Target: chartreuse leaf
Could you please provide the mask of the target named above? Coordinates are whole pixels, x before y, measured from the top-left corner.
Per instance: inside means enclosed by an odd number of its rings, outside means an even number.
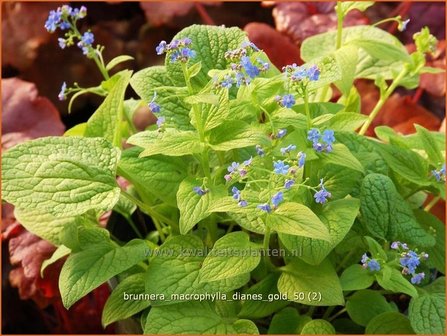
[[[279,276],[278,272],[267,275],[267,276],[244,292],[244,294],[251,295],[262,295],[262,300],[254,300],[248,299],[243,301],[241,309],[237,317],[256,319],[266,317],[286,306],[290,303],[284,300],[277,300],[275,299],[267,301],[269,298],[279,294],[277,286]]]
[[[202,180],[190,177],[186,177],[180,184],[177,194],[177,204],[180,211],[180,220],[179,225],[181,234],[187,234],[198,222],[207,217],[210,213],[209,208],[212,203],[212,199],[221,197],[226,195],[226,191],[218,187],[214,187],[206,192],[203,196],[198,195],[194,190],[195,187],[201,187],[203,182]]]
[[[184,29],[174,36],[173,40],[189,37],[192,41],[190,48],[197,53],[196,57],[188,62],[191,64],[201,62],[201,68],[199,73],[193,78],[193,82],[202,87],[209,81],[208,71],[213,70],[222,70],[226,68],[229,63],[225,58],[225,52],[239,47],[243,41],[247,40],[246,35],[243,31],[236,27],[230,28],[226,28],[219,26],[192,25]],[[184,77],[180,64],[171,62],[168,56],[165,62],[167,70],[169,76],[176,85],[185,85]]]
[[[307,129],[307,119],[305,115],[300,113],[297,113],[291,109],[287,108],[282,108],[272,115],[272,121],[276,128],[285,128],[291,126],[295,128],[302,129]]]
[[[345,96],[349,95],[355,77],[357,61],[358,57],[358,48],[354,46],[345,46],[335,51],[335,58],[338,65],[341,71],[341,79],[335,83],[336,85]]]
[[[349,231],[358,213],[360,205],[358,199],[346,199],[338,200],[328,203],[318,215],[329,231],[328,241],[279,233],[279,237],[284,246],[291,251],[300,251],[299,257],[306,262],[313,265],[317,265],[324,260],[334,247],[340,243]]]
[[[355,9],[360,11],[364,11],[373,5],[374,5],[374,1],[344,1],[337,4],[342,7],[341,8],[342,12],[344,16],[350,11]]]
[[[357,292],[348,298],[346,305],[347,312],[351,319],[356,323],[362,326],[366,326],[374,317],[382,313],[387,312],[393,311],[392,307],[388,303],[383,295],[375,291],[366,289]]]
[[[369,287],[374,283],[375,279],[374,275],[369,271],[358,264],[354,264],[344,270],[340,277],[340,281],[343,291],[351,291],[365,289]]]
[[[406,316],[400,313],[396,312],[385,312],[376,316],[370,320],[366,327],[365,334],[377,334],[381,335],[390,334],[398,334],[403,335],[410,334],[414,334],[414,331],[411,326],[410,321]]]
[[[123,110],[124,95],[130,79],[132,72],[128,70],[125,70],[115,75],[117,79],[104,101],[95,112],[88,120],[84,135],[87,137],[102,137],[114,144],[117,147],[121,147],[121,122],[123,119]]]
[[[64,257],[70,254],[71,250],[67,247],[63,245],[60,245],[54,252],[50,258],[43,261],[41,267],[40,273],[42,278],[44,278],[44,272],[47,267]]]
[[[427,232],[431,234],[435,237],[436,243],[433,247],[427,247],[423,250],[428,253],[430,258],[426,261],[428,264],[433,266],[444,274],[445,274],[445,224],[441,221],[435,216],[429,213],[418,209],[414,211],[414,214],[419,223]]]
[[[317,266],[309,265],[297,258],[293,258],[295,259],[284,267],[278,282],[278,290],[282,293],[286,293],[289,300],[307,305],[320,306],[344,305],[344,299],[342,290],[339,279],[334,268],[329,260],[325,260]]]
[[[401,60],[408,60],[408,54],[405,48],[399,40],[385,31],[375,27],[369,26],[357,26],[353,27],[344,27],[342,35],[343,45],[356,45],[360,47],[358,58],[356,73],[356,78],[367,78],[374,79],[379,74],[386,79],[390,79],[394,77],[394,72],[398,72],[402,65]],[[330,55],[336,51],[336,31],[331,31],[310,37],[303,41],[301,48],[301,57],[304,61],[309,62],[316,58],[326,55]],[[388,54],[384,51],[390,50]],[[374,49],[377,44],[378,48]]]
[[[60,217],[56,217],[52,214],[47,212],[42,212],[35,209],[27,210],[25,209],[15,208],[14,215],[16,218],[27,230],[43,239],[47,240],[57,246],[61,244],[60,238],[60,234],[66,226],[76,223],[76,219],[74,216]]]
[[[352,169],[363,173],[364,169],[361,163],[357,159],[354,155],[352,155],[350,151],[345,145],[339,143],[333,145],[333,151],[329,153],[322,153],[318,154],[322,161],[327,164],[331,163],[334,164]]]
[[[416,130],[419,138],[423,145],[423,147],[429,159],[430,163],[437,167],[438,166],[445,161],[442,154],[435,137],[432,133],[425,128],[419,125],[415,125]]]
[[[405,179],[411,182],[422,186],[429,185],[430,183],[427,178],[428,174],[428,166],[421,156],[409,149],[400,148],[395,145],[386,145],[378,146],[380,154],[395,173],[401,176]]]
[[[254,126],[251,126],[242,121],[230,121],[217,127],[210,131],[209,136],[210,147],[215,150],[220,151],[227,151],[233,149],[257,145],[268,146],[270,142],[269,138],[265,134],[261,129]]]
[[[385,264],[383,271],[375,275],[378,283],[384,289],[392,291],[396,293],[404,293],[413,297],[417,297],[418,295],[416,288],[403,276],[401,272]]]
[[[91,291],[114,276],[128,269],[146,258],[148,246],[144,241],[135,239],[121,247],[115,246],[111,241],[99,243],[90,246],[86,249],[76,253],[72,253],[64,264],[59,277],[59,287],[64,307],[68,309],[72,305]]]
[[[440,334],[444,335],[446,331],[445,324],[446,319],[445,300],[445,277],[440,277],[432,284],[424,288],[424,293],[417,298],[413,298],[410,302],[409,311],[408,315],[412,326],[414,330],[417,334]]]
[[[129,61],[135,59],[131,56],[127,55],[121,55],[112,59],[106,66],[106,70],[110,71],[112,69],[119,64],[124,62]]]
[[[358,113],[350,112],[339,112],[330,119],[327,124],[327,127],[336,131],[354,131],[358,129],[367,120],[367,116]]]
[[[225,120],[230,119],[234,119],[238,116],[231,116],[230,111],[229,94],[227,88],[219,91],[218,99],[216,104],[208,104],[203,110],[205,113],[204,118],[204,129],[207,131],[212,129],[222,124]]]
[[[274,315],[272,319],[268,330],[268,334],[278,335],[279,334],[296,334],[301,318],[307,317],[308,319],[307,323],[309,321],[312,319],[310,317],[306,316],[300,316],[297,310],[291,307],[287,307],[282,310]]]
[[[331,324],[331,323],[325,320],[321,319],[315,319],[305,324],[301,332],[301,334],[306,335],[325,335],[336,334],[335,329]]]
[[[223,279],[234,276],[251,272],[260,263],[260,258],[259,247],[250,242],[250,237],[243,231],[230,233],[217,240],[209,254],[206,256],[199,274],[200,282],[210,282]]]
[[[145,281],[146,285],[146,293],[150,294],[159,295],[158,299],[152,301],[152,305],[163,305],[188,300],[188,295],[196,294],[226,293],[230,291],[241,287],[249,281],[249,273],[243,274],[212,282],[200,282],[199,273],[206,254],[202,241],[198,237],[190,235],[176,236],[168,239],[160,248],[151,261],[147,270]]]
[[[221,311],[226,309],[218,306],[233,304],[229,302],[209,302],[205,301],[201,302],[195,301],[180,303],[167,306],[153,307],[149,313],[144,329],[145,334],[207,334],[258,334],[259,332],[255,324],[251,321],[238,319],[234,316],[221,316]]]
[[[420,247],[433,246],[435,243],[433,236],[429,235],[419,224],[414,216],[410,206],[397,191],[391,179],[385,175],[377,174],[370,174],[364,178],[361,189],[361,209],[362,219],[369,231],[376,237],[390,241],[401,240]]]
[[[182,131],[174,129],[167,129],[161,133],[157,130],[140,132],[130,137],[127,142],[130,144],[136,145],[145,149],[141,152],[140,157],[145,157],[160,154],[171,156],[180,156],[193,154],[203,152],[204,144],[200,142],[198,135],[192,131]]]
[[[304,205],[299,203],[288,202],[281,205],[273,212],[268,215],[266,219],[266,224],[274,231],[281,233],[306,237],[325,240],[329,242],[330,238],[329,233],[327,228],[315,214],[309,208]]]
[[[3,199],[21,209],[43,213],[50,213],[58,217],[66,217],[79,215],[91,210],[101,210],[106,211],[112,209],[119,197],[120,189],[115,182],[116,167],[120,154],[119,150],[113,147],[107,140],[98,138],[66,137],[46,137],[23,143],[12,148],[3,154],[2,161],[2,195]]]
[[[154,98],[154,94],[156,91],[156,102],[161,105],[160,115],[165,117],[165,125],[168,127],[172,127],[181,130],[192,130],[193,128],[190,122],[189,113],[190,109],[183,102],[179,93],[180,88],[175,88],[175,85],[171,78],[169,77],[165,66],[153,66],[137,72],[132,77],[130,81],[130,85],[141,98],[148,104]],[[185,87],[183,95],[188,94]]]
[[[137,273],[124,278],[112,292],[106,302],[102,314],[102,324],[104,327],[119,320],[125,319],[141,311],[150,306],[150,300],[146,298],[147,294],[145,292],[144,273]],[[142,299],[135,299],[134,296],[138,298]]]
[[[155,156],[140,158],[141,149],[135,147],[123,151],[121,159],[118,164],[118,174],[124,177],[133,184],[140,195],[149,194],[154,197],[157,197],[170,204],[176,204],[176,194],[180,184],[186,176],[186,170],[184,160],[179,158],[156,155]]]
[[[360,172],[351,170],[349,169],[345,169],[337,165],[328,164],[318,168],[318,178],[315,182],[316,185],[322,177],[324,180],[324,184],[326,189],[330,191],[333,199],[337,200],[343,198],[348,195],[352,194],[361,179],[362,175]]]

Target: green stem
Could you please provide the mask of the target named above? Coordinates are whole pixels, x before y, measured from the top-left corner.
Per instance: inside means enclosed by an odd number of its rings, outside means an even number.
[[[424,211],[428,212],[437,204],[440,199],[442,197],[438,196],[436,197],[435,197],[425,206]]]
[[[166,239],[166,238],[163,231],[163,228],[162,228],[160,223],[157,218],[152,218],[153,220],[154,225],[156,228],[158,233],[159,233],[160,239],[163,243]]]
[[[393,92],[399,84],[402,79],[404,78],[408,71],[406,67],[404,65],[404,67],[396,78],[383,94],[371,112],[368,118],[365,123],[362,127],[359,132],[359,135],[364,135],[371,124],[385,103],[389,97]]]
[[[315,306],[311,306],[307,312],[306,315],[312,317],[312,316],[314,313],[317,307]]]
[[[145,204],[130,194],[122,190],[121,194],[139,207],[142,211],[148,215],[153,218],[158,219],[170,225],[176,226],[176,223],[170,219],[161,214],[157,212],[151,207]],[[161,239],[164,240],[165,236],[161,228],[156,225],[154,220],[154,223],[159,234]]]
[[[338,2],[336,6],[337,22],[337,30],[336,45],[336,49],[340,49],[342,44],[342,38],[343,22],[344,18],[340,2]]]
[[[329,306],[325,312],[322,318],[323,319],[327,320],[329,317],[331,313],[332,313],[336,306]]]
[[[348,253],[342,260],[336,269],[336,272],[340,271],[344,266],[344,265],[355,252],[355,249],[351,249]]]
[[[270,227],[266,225],[266,227],[264,237],[263,244],[263,248],[265,251],[266,253],[269,249],[270,237],[271,231]]]
[[[305,111],[307,119],[307,128],[310,129],[311,127],[311,118],[309,106],[309,98],[307,90],[308,89],[304,90],[304,99]]]
[[[192,104],[192,108],[196,122],[197,128],[198,134],[199,132],[200,141],[206,145],[204,127],[203,122],[201,116],[201,112],[198,108],[197,104]],[[202,154],[202,159],[201,161],[204,174],[208,179],[211,184],[210,164],[209,166],[208,148],[206,146]],[[194,91],[189,77],[186,63],[182,63],[182,69],[185,81],[190,95],[194,95]]]
[[[388,22],[394,21],[398,23],[402,22],[401,21],[401,17],[400,16],[396,16],[398,17],[389,18],[381,20],[371,25],[374,27],[382,24]]]
[[[126,219],[129,224],[137,236],[141,239],[143,239],[143,236],[138,229],[135,223],[132,219],[131,216],[125,216]]]
[[[328,321],[332,321],[333,320],[347,311],[347,310],[348,309],[344,308],[342,309],[338,312],[328,319]]]

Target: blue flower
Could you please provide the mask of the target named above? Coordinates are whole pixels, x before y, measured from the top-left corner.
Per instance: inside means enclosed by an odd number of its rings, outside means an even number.
[[[260,71],[251,61],[249,57],[245,56],[243,56],[240,63],[249,77],[254,78],[258,76],[260,72]]]
[[[311,143],[315,143],[319,142],[320,138],[320,131],[318,129],[314,128],[312,128],[312,129],[308,131],[308,134],[307,139],[311,141],[313,142]]]
[[[200,196],[206,195],[205,194],[209,191],[207,190],[206,190],[200,187],[197,186],[193,188],[193,191]]]
[[[297,67],[295,71],[292,73],[291,78],[294,81],[299,81],[305,79],[307,76],[307,71],[302,67]]]
[[[314,142],[313,144],[313,148],[318,152],[322,152],[324,149],[324,145],[318,142]]]
[[[290,189],[295,183],[295,181],[291,179],[287,180],[286,179],[284,186],[285,189]]]
[[[370,271],[380,271],[381,267],[380,268],[380,263],[375,259],[370,259],[367,264],[367,269],[368,267]]]
[[[160,128],[164,125],[165,121],[165,117],[161,116],[157,118],[156,124],[158,128]]]
[[[256,145],[256,148],[255,146],[257,154],[262,157],[266,154],[265,153],[261,146],[260,145]]]
[[[271,211],[271,208],[269,204],[265,203],[266,204],[261,204],[257,206],[257,208],[268,213],[272,212]]]
[[[402,267],[404,267],[404,272],[412,274],[415,273],[416,269],[420,264],[420,258],[418,254],[411,250],[402,254],[402,258],[399,261]]]
[[[436,179],[439,183],[442,179],[444,182],[446,177],[445,166],[445,162],[441,168],[442,169],[436,170],[432,170],[432,174]]]
[[[425,277],[425,273],[424,272],[420,272],[422,273],[414,274],[411,279],[412,280],[410,280],[412,284],[420,284],[421,282]]]
[[[239,206],[242,207],[246,207],[248,204],[249,203],[245,200],[240,200],[238,203]]]
[[[155,48],[157,55],[161,55],[166,52],[167,42],[163,40],[162,40],[156,48]]]
[[[288,95],[280,96],[276,96],[275,99],[278,103],[279,105],[283,107],[290,108],[295,104],[295,99],[293,95],[291,94],[286,94]]]
[[[223,88],[231,89],[230,88],[232,87],[233,83],[233,79],[230,75],[226,75],[220,84]]]
[[[334,131],[332,130],[325,130],[322,135],[322,140],[328,145],[332,145],[335,140],[334,133]]]
[[[59,26],[61,30],[65,30],[71,28],[71,24],[70,23],[66,21],[62,21]]]
[[[401,248],[405,250],[408,250],[408,245],[406,243],[402,243],[398,241],[396,241],[392,243],[390,247],[392,248],[390,249],[397,249]]]
[[[82,43],[85,45],[91,45],[94,41],[94,34],[89,31],[88,31],[84,33],[81,39]]]
[[[235,162],[233,162],[229,167],[228,165],[227,171],[231,173],[232,173],[238,170],[238,169],[240,165],[239,163]]]
[[[48,32],[52,33],[57,29],[58,25],[60,22],[62,15],[60,8],[59,8],[55,11],[56,10],[51,10],[49,13],[49,15],[47,21],[46,21],[44,26]]]
[[[161,108],[160,109],[160,105],[158,105],[158,104],[154,102],[150,102],[148,105],[151,112],[154,113],[159,113]]]
[[[283,156],[284,155],[287,153],[291,153],[290,152],[296,149],[296,146],[291,144],[286,147],[281,148],[280,150]]]
[[[332,197],[331,193],[326,190],[323,183],[323,179],[320,180],[320,185],[319,185],[321,189],[317,192],[315,193],[314,198],[317,204],[318,203],[323,204],[328,200],[326,199]]]
[[[410,19],[409,19],[402,21],[401,24],[398,25],[398,30],[402,32],[406,30],[407,26],[410,21]]]
[[[58,42],[61,49],[64,49],[66,46],[66,40],[63,38],[58,38]]]
[[[363,268],[368,269],[371,271],[379,271],[381,268],[380,263],[375,259],[370,259],[366,253],[362,255],[361,261]]]
[[[280,191],[274,195],[271,200],[272,204],[275,208],[283,201],[283,193],[284,192]]]
[[[62,86],[61,87],[60,93],[58,94],[58,98],[61,102],[62,101],[66,99],[66,89],[67,87],[66,82],[63,82]]]
[[[250,48],[254,51],[258,51],[260,50],[253,42],[249,41],[244,41],[243,43],[242,41],[241,48],[247,49],[245,48]]]
[[[251,156],[249,159],[244,161],[243,164],[246,166],[250,166],[252,163],[253,159]]]
[[[259,70],[262,71],[266,71],[270,68],[270,64],[267,62],[266,62],[259,58],[257,58],[257,62],[260,66]]]
[[[241,192],[240,191],[237,187],[233,187],[232,189],[233,197],[232,195],[233,199],[238,200],[239,200],[241,196]]]
[[[192,41],[189,37],[186,37],[182,39],[181,42],[182,43],[185,45],[189,45],[193,42]]]
[[[285,129],[280,129],[277,134],[276,137],[277,139],[278,137],[278,139],[283,137],[287,134],[287,130]]]
[[[285,164],[284,161],[278,161],[274,162],[274,171],[276,174],[280,174],[285,175],[288,173],[289,165]]]
[[[314,65],[308,69],[307,72],[307,76],[310,81],[316,81],[318,80],[320,75],[320,71],[318,67],[315,65]]]
[[[193,50],[189,48],[183,48],[181,51],[182,61],[185,62],[188,60],[196,57],[196,52]]]
[[[303,167],[305,163],[306,155],[304,152],[299,152],[298,155],[298,167],[301,168]]]

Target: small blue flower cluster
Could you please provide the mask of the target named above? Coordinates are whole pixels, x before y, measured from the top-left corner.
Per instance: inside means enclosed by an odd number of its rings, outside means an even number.
[[[275,137],[275,138],[279,139],[284,137],[287,133],[287,130],[285,129],[280,129],[277,133]]]
[[[444,181],[445,183],[446,179],[446,170],[445,163],[444,163],[441,168],[442,169],[436,170],[432,170],[432,174],[436,179],[439,182]]]
[[[320,179],[320,185],[319,183],[320,190],[314,194],[314,198],[317,204],[318,203],[322,204],[326,203],[327,199],[327,198],[331,198],[332,194],[328,191],[327,191],[324,185],[324,180],[322,179]]]
[[[322,135],[319,130],[315,128],[312,128],[312,129],[308,131],[308,135],[307,140],[312,141],[313,147],[317,152],[322,152],[324,149],[326,152],[330,152],[334,149],[333,148],[332,146],[335,141],[334,132],[333,130],[325,130]]]
[[[44,25],[47,31],[51,33],[55,32],[57,28],[64,30],[71,28],[71,24],[69,21],[75,22],[77,20],[86,17],[87,13],[87,9],[84,5],[79,8],[73,8],[67,5],[57,8],[57,10],[50,10],[48,18]]]
[[[368,269],[371,271],[380,271],[381,267],[379,261],[376,259],[368,257],[368,256],[366,253],[362,255],[361,261],[363,268]]]
[[[421,260],[425,260],[429,257],[427,253],[423,252],[419,254],[412,250],[408,248],[407,244],[396,241],[391,244],[392,249],[400,251],[400,256],[399,263],[403,268],[401,273],[405,275],[409,274],[412,275],[411,282],[413,284],[420,284],[425,277],[425,272],[416,273],[416,269],[420,264]]]
[[[186,37],[186,38],[175,40],[168,44],[166,41],[161,41],[157,47],[156,46],[156,51],[157,55],[161,55],[165,53],[169,54],[170,62],[173,63],[179,61],[185,63],[189,60],[196,57],[196,51],[189,48],[189,47],[192,42],[190,38]]]
[[[272,211],[272,206],[275,210],[284,199],[283,195],[284,196],[282,191],[280,191],[273,195],[271,199],[271,207],[269,203],[267,203],[261,204],[257,206],[257,208],[265,212],[269,213]]]
[[[283,96],[278,95],[275,97],[275,101],[282,107],[291,108],[295,103],[295,99],[293,95],[292,94],[288,94]]]
[[[60,7],[55,11],[54,10],[50,11],[49,16],[45,24],[45,28],[51,33],[55,32],[57,28],[64,30],[72,28],[69,32],[65,34],[65,38],[58,38],[58,42],[61,49],[74,44],[73,39],[76,37],[80,39],[77,45],[83,52],[84,55],[88,55],[94,41],[94,35],[89,31],[85,32],[81,37],[75,26],[77,20],[86,17],[87,13],[86,7],[82,6],[79,8],[73,8],[65,4],[64,6]]]
[[[252,163],[253,157],[249,157],[251,158],[245,161],[241,164],[237,162],[233,162],[230,166],[228,166],[227,170],[229,173],[224,176],[224,177],[227,182],[231,180],[237,175],[238,175],[243,178],[247,175],[248,171],[248,169]]]
[[[237,200],[240,207],[245,207],[249,204],[248,203],[246,200],[242,199],[241,192],[237,187],[233,187],[232,190],[233,195],[233,199]]]
[[[151,102],[149,102],[148,106],[151,112],[157,114],[155,113],[159,113],[161,109],[160,105],[155,102],[157,95],[157,94],[154,90],[154,94],[152,99]]]
[[[298,66],[294,62],[294,64],[283,67],[282,69],[288,79],[289,77],[292,82],[315,81],[319,80],[320,75],[320,70],[318,66],[314,65],[310,67]]]
[[[215,78],[215,86],[218,87],[229,89],[234,85],[239,88],[242,85],[249,85],[254,78],[260,75],[260,73],[266,71],[270,68],[270,64],[264,61],[260,58],[256,59],[255,63],[253,63],[249,56],[254,51],[260,51],[252,42],[247,41],[242,43],[241,47],[236,49],[227,51],[225,54],[225,58],[231,63],[230,65],[231,73],[227,74],[221,79]]]
[[[210,190],[206,189],[202,188],[204,187],[195,186],[194,188],[193,186],[193,191],[200,196],[203,196]]]

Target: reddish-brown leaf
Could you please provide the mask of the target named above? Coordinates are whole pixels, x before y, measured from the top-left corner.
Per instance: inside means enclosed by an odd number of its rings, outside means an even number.
[[[260,49],[264,50],[274,65],[280,69],[286,65],[294,63],[301,64],[300,53],[299,48],[286,36],[280,33],[265,23],[260,23],[254,22],[245,26],[244,30],[247,32],[249,39],[257,45]]]
[[[55,107],[47,98],[38,96],[38,91],[34,84],[17,78],[11,78],[2,80],[2,147],[6,149],[20,142],[38,137],[63,134],[65,128]]]

